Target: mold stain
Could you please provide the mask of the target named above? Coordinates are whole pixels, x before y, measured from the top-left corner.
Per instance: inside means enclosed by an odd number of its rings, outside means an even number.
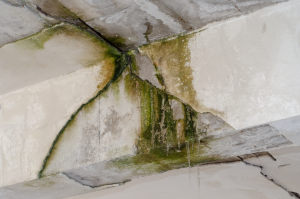
[[[153,27],[150,22],[147,21],[144,25],[147,27],[145,34],[144,32],[143,34],[147,42],[150,43],[149,36],[152,32],[153,31]]]
[[[187,151],[186,144],[181,144],[181,151],[178,151],[176,147],[169,147],[168,152],[166,147],[163,147],[152,149],[146,154],[140,154],[133,156],[127,156],[118,158],[111,161],[111,166],[125,171],[128,170],[135,172],[134,176],[135,175],[143,176],[146,175],[150,175],[155,173],[159,173],[174,169],[183,168],[190,166],[187,160]],[[190,162],[191,166],[193,166],[222,159],[221,157],[217,156],[201,156],[203,155],[198,156],[197,150],[190,150]],[[202,144],[199,149],[201,154],[205,147],[206,146]]]
[[[112,54],[114,55],[113,59],[115,62],[115,70],[111,80],[107,83],[103,89],[101,90],[87,102],[83,104],[74,112],[66,123],[57,135],[50,148],[42,164],[41,169],[38,175],[38,179],[54,173],[51,172],[53,171],[48,171],[50,167],[51,164],[55,164],[55,160],[56,154],[59,150],[59,146],[63,144],[65,140],[68,140],[68,137],[72,137],[69,132],[72,132],[72,128],[76,128],[75,127],[77,123],[77,118],[80,111],[85,107],[91,103],[100,96],[105,96],[106,91],[107,91],[112,83],[116,80],[117,80],[124,70],[128,64],[127,59],[128,61],[127,56],[126,54],[121,54],[121,52],[119,57],[115,56],[118,54]]]
[[[177,97],[183,101],[194,109],[199,112],[210,112],[222,117],[225,113],[221,111],[202,105],[201,100],[197,99],[197,93],[193,85],[193,70],[190,65],[191,59],[191,53],[188,45],[191,38],[194,38],[194,35],[206,30],[207,29],[205,29],[185,35],[181,35],[174,37],[167,38],[150,43],[139,47],[141,53],[145,53],[150,57],[153,62],[154,67],[157,72],[156,76],[158,80],[164,87],[167,92]]]
[[[123,48],[126,47],[126,39],[117,34],[114,36],[105,36],[105,37],[110,43],[119,48]]]
[[[179,36],[175,38],[168,40],[164,40],[157,42],[155,42],[149,45],[141,47],[141,50],[148,54],[151,58],[155,66],[156,70],[160,67],[160,72],[162,77],[164,81],[165,86],[167,91],[173,94],[177,97],[183,100],[193,107],[198,107],[199,104],[196,98],[196,92],[193,86],[193,71],[190,66],[190,51],[188,47],[188,43],[191,35],[187,35],[185,36]]]
[[[114,48],[105,44],[105,43],[95,37],[87,31],[76,26],[66,23],[62,23],[49,28],[47,28],[40,32],[24,39],[20,40],[16,43],[19,47],[28,50],[34,51],[41,50],[45,49],[45,43],[52,39],[59,38],[63,39],[64,45],[68,45],[71,41],[77,41],[71,45],[75,45],[85,53],[80,56],[79,63],[84,67],[89,67],[94,66],[99,64],[105,60],[109,67],[113,65],[109,62],[114,62],[116,57],[120,57],[120,53]],[[113,71],[111,68],[108,70]]]
[[[197,114],[195,110],[190,106],[181,102],[177,97],[168,94],[163,90],[157,88],[147,81],[141,80],[139,77],[132,73],[131,68],[126,67],[129,63],[129,59],[132,59],[132,54],[127,54],[116,52],[112,49],[108,48],[104,56],[107,62],[116,68],[110,78],[112,79],[92,98],[75,112],[56,137],[48,154],[44,161],[39,177],[43,177],[54,173],[48,169],[50,164],[55,164],[55,157],[59,150],[59,146],[61,145],[72,136],[72,128],[76,128],[78,121],[78,113],[83,109],[87,111],[91,110],[92,104],[97,97],[106,97],[108,89],[112,89],[115,95],[120,93],[120,84],[124,81],[124,87],[127,94],[127,98],[132,100],[132,102],[138,102],[141,116],[141,130],[136,139],[137,155],[126,159],[117,159],[114,164],[117,167],[142,167],[151,170],[151,172],[160,172],[176,168],[184,167],[188,165],[186,157],[187,152],[185,148],[187,141],[193,143],[197,140],[197,133],[196,128]],[[182,66],[189,57],[182,55],[181,58],[170,56],[176,61],[158,58],[158,62],[160,62],[162,68],[165,65],[174,64],[174,71],[170,76],[178,76],[180,72],[191,75],[192,71],[189,67]],[[171,106],[172,100],[176,100],[184,105],[184,119],[175,120]],[[192,150],[190,160],[191,165],[215,160],[220,157],[208,157],[196,156]],[[186,89],[185,86],[191,84],[191,80],[182,80],[185,84],[176,87],[185,94],[189,91],[193,93],[191,88]],[[177,50],[181,48],[186,48],[187,40],[181,39],[181,41],[174,41],[177,46]],[[159,52],[165,51],[163,45],[172,52],[171,48],[174,44],[167,43],[157,47]],[[120,131],[118,129],[108,131]]]

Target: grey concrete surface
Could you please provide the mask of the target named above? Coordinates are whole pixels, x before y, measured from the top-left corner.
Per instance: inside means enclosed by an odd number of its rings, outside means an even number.
[[[117,0],[108,1],[104,0],[99,1],[91,0],[87,1],[81,0],[67,1],[69,0],[60,0],[61,3],[71,11],[82,18],[85,22],[103,34],[107,38],[119,45],[122,49],[135,48],[148,42],[178,34],[187,32],[198,29],[211,22],[223,20],[233,17],[239,16],[280,2],[284,2],[286,0],[268,0],[258,1],[250,0],[244,1],[212,0],[178,0],[174,1],[162,0],[127,0],[123,1]]]
[[[39,16],[24,7],[20,6],[13,6],[7,3],[6,4],[4,0],[0,0],[0,46],[7,44],[31,35],[36,33],[42,30],[47,24],[43,21],[41,20]]]

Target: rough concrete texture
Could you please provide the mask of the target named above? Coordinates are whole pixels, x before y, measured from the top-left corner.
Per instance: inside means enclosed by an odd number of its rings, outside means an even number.
[[[300,71],[298,66],[300,62],[299,32],[300,28],[299,19],[300,15],[299,11],[300,7],[299,1],[295,0],[266,8],[242,17],[208,27],[204,31],[160,41],[141,47],[141,51],[148,54],[160,70],[166,87],[166,91],[176,96],[192,106],[197,112],[211,112],[220,117],[236,129],[240,129],[272,121],[300,115],[300,93],[296,88],[300,83],[299,75]]]
[[[194,198],[217,199],[215,198],[242,199],[292,199],[292,197],[283,189],[277,186],[272,182],[264,178],[260,173],[260,169],[255,167],[248,167],[240,161],[236,163],[217,165],[211,165],[196,167],[189,169],[188,168],[169,171],[162,174],[150,176],[134,180],[125,184],[124,186],[114,188],[81,195],[80,196],[68,197],[68,199],[115,199],[124,198],[137,199],[144,198],[155,199]]]
[[[206,137],[205,140],[209,140],[209,149],[206,149],[204,153],[211,154],[216,154],[220,155],[224,157],[229,157],[233,155],[235,156],[263,151],[267,151],[273,149],[289,146],[291,146],[293,143],[285,138],[278,130],[273,127],[269,125],[264,125],[255,127],[239,131],[227,132],[219,134]]]
[[[0,47],[0,186],[6,186],[0,190],[0,196],[8,198],[59,198],[92,191],[94,187],[108,188],[123,184],[129,180],[174,169],[210,163],[236,161],[238,155],[264,151],[292,145],[279,131],[287,135],[296,133],[298,126],[294,124],[298,119],[250,127],[300,114],[300,100],[297,88],[299,84],[299,18],[300,2],[295,0],[269,7],[239,18],[232,18],[282,1],[213,1],[197,0],[189,1],[141,0],[111,1],[76,0],[72,1],[59,0],[1,0],[0,10],[9,5],[3,14],[11,20],[7,11],[20,12],[21,19],[14,25],[9,23],[0,30],[12,35],[11,40],[4,39],[4,44],[37,32],[35,20],[51,27],[29,37]],[[24,9],[35,16],[33,23],[18,35],[11,34],[9,27],[20,28],[26,19]],[[193,31],[193,33],[150,43],[153,41],[171,35]],[[228,21],[206,25],[207,29],[196,29],[214,21],[229,19]],[[126,52],[119,50],[133,48],[146,43],[138,49]],[[265,194],[254,194],[256,198],[264,198]],[[286,183],[288,178],[277,179],[282,183]],[[296,187],[286,184],[292,191]],[[293,128],[284,128],[293,123]],[[270,175],[277,171],[270,169]],[[34,32],[26,32],[29,27]]]
[[[231,131],[235,130],[223,120],[217,116],[210,113],[198,113],[197,130],[197,131],[205,133],[206,135],[210,135],[214,134],[215,135]]]
[[[127,172],[123,170],[110,169],[111,164],[109,164],[105,161],[100,163],[79,168],[68,171],[63,174],[52,175],[41,179],[25,182],[18,184],[0,188],[0,196],[10,199],[22,198],[29,199],[41,199],[39,198],[48,199],[54,199],[63,198],[86,193],[93,192],[101,190],[101,193],[106,193],[102,191],[110,187],[115,189],[109,189],[115,191],[117,190],[113,187],[117,187],[126,183],[125,188],[130,181],[126,178]],[[211,169],[213,168],[218,169],[215,164],[210,166],[207,166],[198,168],[198,169],[205,168]],[[121,179],[123,176],[124,181],[116,183],[114,183],[116,178]],[[231,161],[242,161],[238,158],[231,158]],[[224,180],[228,179],[224,176],[221,176],[220,180]],[[280,189],[274,189],[275,193],[280,193]],[[106,183],[109,184],[97,188],[97,185],[102,185]],[[157,176],[158,175],[153,175],[159,177],[163,177],[165,174]],[[264,178],[258,179],[259,183]],[[190,171],[196,170],[193,167]],[[146,180],[149,178],[141,178]],[[272,187],[270,183],[268,186]],[[181,169],[176,171],[182,171]],[[82,197],[88,197],[83,195]]]
[[[293,145],[292,143],[286,139],[275,129],[269,126],[265,125],[259,127],[248,129],[241,133],[236,132],[226,136],[217,136],[204,139],[198,146],[199,142],[190,141],[189,145],[181,146],[180,150],[168,150],[160,149],[159,155],[154,151],[147,154],[141,154],[133,156],[126,156],[111,160],[68,170],[63,172],[66,175],[70,178],[86,186],[95,187],[100,187],[106,185],[123,183],[133,179],[159,173],[169,170],[192,165],[196,165],[200,163],[236,161],[231,157],[241,155],[284,147]],[[58,151],[62,155],[69,155],[70,152]],[[59,162],[60,169],[64,169],[64,162]],[[73,164],[75,162],[70,160]],[[235,142],[240,142],[236,144]],[[47,173],[47,168],[45,173]]]
[[[236,1],[218,0],[214,1],[204,0],[191,0],[193,1],[183,0],[170,1],[164,0],[127,0],[123,1],[117,0],[107,1],[103,0],[99,1],[91,0],[87,1],[83,0],[67,1],[69,0],[59,0],[62,4],[95,29],[102,33],[104,36],[123,49],[134,48],[140,45],[159,39],[197,29],[209,23],[226,19],[248,13],[279,2],[283,2],[286,0],[271,0],[255,1],[251,0],[243,1]]]
[[[106,51],[110,49],[105,46],[91,36],[76,28],[65,25],[61,25],[50,29],[22,41],[2,47],[1,52],[4,76],[1,83],[5,88],[12,89],[10,83],[19,88],[23,86],[24,81],[29,84],[37,83],[0,96],[0,143],[1,149],[0,176],[0,186],[16,183],[36,178],[49,149],[57,134],[71,116],[82,104],[86,102],[107,84],[114,74],[115,65],[114,58],[106,55]],[[21,79],[19,80],[9,78],[12,72]],[[78,43],[71,42],[70,37],[75,37]],[[48,30],[51,37],[47,34],[45,39],[44,37]],[[68,28],[72,28],[72,33],[68,32]],[[27,79],[33,77],[31,81]],[[18,55],[18,59],[14,58]],[[68,59],[63,56],[64,54]],[[14,72],[20,70],[20,72]]]

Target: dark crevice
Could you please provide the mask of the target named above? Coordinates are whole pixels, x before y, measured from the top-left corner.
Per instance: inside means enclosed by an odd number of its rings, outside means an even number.
[[[104,37],[101,33],[97,31],[80,18],[78,17],[73,13],[76,18],[74,17],[65,17],[67,18],[61,17],[53,16],[50,14],[41,9],[39,6],[35,5],[38,11],[47,16],[60,21],[63,22],[72,24],[86,30],[91,33],[95,36],[100,40],[110,46],[116,49],[120,52],[125,52],[116,46]],[[63,7],[66,9],[68,8]]]
[[[118,185],[118,186],[126,184],[126,183],[131,181],[131,179],[127,179],[120,182],[112,183],[104,184],[100,186],[91,186],[83,183],[71,177],[67,174],[65,173],[60,173],[62,174],[69,178],[69,179],[74,181],[80,184],[80,185],[89,187],[93,189],[98,188],[100,188],[106,186],[114,185]]]
[[[270,157],[275,161],[277,161],[275,157],[271,154],[268,152],[267,152]]]
[[[179,101],[184,105],[189,105],[189,104],[180,99],[168,92],[164,89],[161,89],[157,87],[147,80],[145,78],[145,80],[140,77],[133,72],[132,69],[132,62],[131,58],[133,58],[128,56],[128,62],[130,67],[130,71],[131,75],[144,82],[146,82],[151,86],[164,93],[170,96],[174,99]],[[164,86],[163,84],[162,86]]]
[[[260,173],[267,179],[270,181],[272,181],[272,182],[286,191],[291,195],[289,196],[295,196],[293,197],[298,198],[300,199],[300,195],[298,193],[291,191],[290,191],[286,188],[278,183],[273,180],[275,179],[270,178],[265,174],[262,172],[263,168],[263,166],[259,165],[252,164],[245,161],[242,157],[238,156],[238,158],[240,158],[242,162],[243,162],[247,165],[251,166],[258,167],[261,169]],[[275,157],[274,159],[276,160]]]
[[[69,179],[76,182],[77,183],[81,184],[80,185],[88,187],[93,189],[96,188],[82,183],[72,178],[65,173],[60,173],[63,175],[64,175]]]
[[[14,4],[8,1],[4,0],[0,0],[2,2],[8,5],[15,7],[24,7],[25,4],[20,4],[22,5],[18,4]]]
[[[235,9],[236,7],[238,11],[242,13],[242,12],[239,8],[239,7],[235,5]]]
[[[137,75],[135,73],[131,72],[131,75],[140,80],[144,82],[146,82],[151,86],[155,88],[161,92],[166,94],[167,95],[180,102],[184,105],[189,105],[190,107],[190,105],[179,98],[178,98],[175,96],[171,94],[165,90],[163,90],[157,87],[147,80],[144,80]]]

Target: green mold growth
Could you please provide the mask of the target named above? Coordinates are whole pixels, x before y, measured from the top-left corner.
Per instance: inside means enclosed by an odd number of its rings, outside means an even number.
[[[120,77],[122,73],[128,65],[128,59],[126,54],[122,53],[121,55],[121,52],[119,57],[116,56],[111,58],[114,59],[116,65],[114,74],[112,79],[107,83],[105,87],[101,90],[93,97],[87,102],[83,104],[74,112],[66,123],[61,130],[60,130],[52,144],[42,164],[41,170],[40,171],[38,175],[38,178],[46,177],[44,173],[54,156],[58,149],[58,146],[63,143],[60,142],[62,142],[62,138],[67,128],[72,128],[75,124],[76,126],[76,118],[78,114],[82,109],[86,107],[86,110],[89,110],[89,106],[97,97],[101,95],[105,95],[106,92],[114,81],[115,81]]]
[[[141,112],[141,126],[142,126],[140,139],[137,144],[139,149],[139,153],[148,153],[154,148],[160,147],[168,145],[174,145],[176,138],[176,124],[173,119],[172,110],[169,101],[169,96],[160,90],[150,84],[146,81],[139,80],[140,90],[141,96],[140,100]]]
[[[160,71],[158,67],[155,63],[153,63],[155,70],[156,74],[155,75],[157,79],[162,86],[164,86],[164,81]]]
[[[145,154],[140,154],[133,156],[122,157],[111,161],[111,166],[124,171],[128,170],[135,171],[136,178],[137,177],[159,173],[174,169],[184,168],[189,166],[188,157],[187,159],[188,154],[187,145],[182,143],[180,152],[176,147],[170,147],[168,151],[166,147],[151,149],[149,153]],[[201,142],[199,149],[199,156],[198,153],[198,145],[195,143],[194,145],[190,144],[189,145],[190,166],[196,166],[196,165],[223,159],[219,156],[206,156],[202,155],[205,145]],[[193,146],[194,148],[190,147]]]
[[[185,142],[185,140],[189,140],[194,139],[196,130],[196,125],[195,125],[197,113],[190,107],[186,105],[185,114],[185,119],[174,120],[173,115],[173,111],[171,107],[171,103],[172,99],[178,99],[153,86],[147,81],[143,81],[133,74],[129,75],[129,74],[124,78],[127,78],[126,88],[128,93],[128,97],[134,95],[138,95],[140,98],[141,126],[141,131],[139,139],[137,141],[138,153],[143,154],[148,154],[152,149],[165,147],[164,148],[170,147],[169,148],[177,146]],[[176,127],[181,125],[184,128],[180,129],[183,131],[182,135],[178,135],[178,127]]]
[[[125,45],[126,39],[118,35],[114,36],[105,36],[105,37],[110,43],[119,48],[121,48],[126,47],[126,43]]]
[[[118,54],[113,54],[113,53],[109,55],[112,57],[114,57],[115,61],[116,68],[115,69],[114,75],[112,79],[112,82],[111,87],[115,96],[117,100],[120,100],[120,90],[119,85],[122,78],[119,78],[126,67],[129,63],[128,60],[129,58],[127,57],[129,56],[124,53],[120,56],[118,57],[117,58]]]
[[[135,57],[136,53],[139,53],[137,52],[132,50],[127,53],[130,58],[131,66],[130,64],[131,68],[130,66],[131,70],[131,72],[137,75],[139,75],[139,68],[136,62],[136,58]]]
[[[160,68],[161,70],[159,74],[161,75],[159,79],[162,81],[162,78],[167,91],[173,94],[177,97],[185,101],[193,107],[199,107],[197,99],[197,95],[195,90],[193,86],[193,71],[190,66],[191,57],[189,48],[188,46],[189,40],[193,35],[187,35],[185,36],[180,36],[168,40],[164,40],[152,43],[150,45],[142,46],[140,51],[146,52],[151,58],[155,66],[156,70]]]
[[[196,131],[197,113],[196,111],[192,109],[189,105],[184,105],[185,117],[185,137],[187,141],[189,140],[193,140],[198,139],[198,136]]]
[[[129,68],[125,69],[129,62],[130,55],[122,53],[119,57],[113,57],[116,65],[116,70],[112,79],[99,93],[76,111],[58,134],[45,160],[42,168],[38,177],[44,177],[44,173],[56,152],[57,148],[61,144],[61,139],[65,132],[66,128],[72,128],[76,123],[76,116],[82,108],[90,109],[89,104],[99,95],[104,96],[108,89],[115,86],[119,89],[118,85],[123,78],[128,99],[136,100],[140,106],[141,120],[141,131],[139,136],[136,141],[138,151],[136,156],[125,159],[116,160],[114,164],[117,166],[131,167],[131,166],[150,170],[154,172],[159,172],[171,169],[188,166],[187,158],[187,151],[185,148],[185,141],[194,142],[196,127],[196,113],[189,105],[184,105],[184,119],[174,120],[173,115],[173,111],[171,107],[171,101],[174,99],[180,101],[175,97],[167,94],[162,90],[155,87],[147,81],[144,81],[134,74],[132,74]],[[196,150],[191,150],[191,165],[215,160],[219,157],[199,157],[194,154]],[[177,133],[177,124],[179,123],[184,125],[183,139],[179,139]]]
[[[116,60],[122,55],[115,47],[109,46],[104,42],[95,37],[94,35],[85,30],[73,25],[66,23],[61,23],[50,28],[44,29],[44,30],[29,37],[23,39],[17,42],[16,44],[21,47],[27,49],[36,50],[40,50],[45,49],[45,43],[51,39],[64,37],[64,41],[73,41],[80,44],[78,47],[81,48],[85,48],[86,55],[82,57],[87,57],[81,62],[85,66],[92,66],[104,60]]]

